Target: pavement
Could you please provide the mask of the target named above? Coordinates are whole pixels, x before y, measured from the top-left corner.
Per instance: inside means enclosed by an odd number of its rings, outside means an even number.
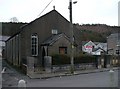
[[[64,72],[58,72],[52,73],[54,72],[50,73],[35,73],[35,72],[27,74],[27,76],[18,72],[14,69],[8,64],[4,61],[3,66],[4,67],[6,67],[7,71],[6,70],[4,74],[16,74],[16,76],[19,76],[21,78],[25,78],[29,79],[27,78],[36,79],[45,79],[53,77],[58,77],[67,76],[71,76],[75,75],[84,74],[94,73],[101,72],[110,71],[112,68],[112,70],[116,70],[120,68],[119,67],[107,68],[92,69],[88,69],[84,70],[74,71],[74,73],[72,74],[69,72],[68,71]]]
[[[69,72],[62,72],[48,73],[32,73],[28,75],[29,76],[20,73],[13,68],[4,61],[3,62],[3,70],[5,67],[5,70],[2,74],[2,86],[5,87],[13,87],[18,85],[19,80],[23,79],[27,82],[29,82],[38,81],[35,79],[39,79],[37,80],[42,79],[46,79],[54,77],[60,77],[67,76],[71,76],[83,74],[96,73],[108,71],[108,73],[111,69],[116,70],[120,69],[117,67],[112,68],[108,68],[94,69],[85,70],[75,71],[74,74],[72,74]]]
[[[112,70],[115,71],[113,70],[117,70],[120,68],[116,67],[112,67],[114,68],[106,68],[94,69],[86,70],[74,71],[74,73],[72,74],[69,72],[63,72],[49,73],[44,73],[42,74],[38,73],[34,73],[28,74],[29,77],[33,79],[45,79],[55,77],[69,76],[71,76],[83,74],[96,73],[108,71]]]

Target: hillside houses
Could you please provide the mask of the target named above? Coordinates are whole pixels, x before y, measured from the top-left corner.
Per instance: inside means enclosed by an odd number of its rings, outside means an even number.
[[[81,25],[76,26],[80,29],[82,29],[95,32],[102,33],[106,33],[107,32],[111,34],[112,33],[114,33],[118,32],[118,31],[120,28],[119,26],[111,26],[104,24],[85,24]]]
[[[105,51],[106,53],[107,51],[107,43],[94,42],[90,41],[83,41],[82,44],[83,42],[82,47],[82,51],[88,53],[92,55],[101,55],[101,53]]]

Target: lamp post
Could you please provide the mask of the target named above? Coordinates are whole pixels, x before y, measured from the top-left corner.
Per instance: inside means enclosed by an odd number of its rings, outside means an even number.
[[[74,71],[74,35],[73,28],[72,19],[72,0],[69,0],[69,4],[70,18],[70,25],[71,39],[71,55],[70,59],[71,65],[70,70],[73,75]],[[78,2],[76,1],[74,2],[73,3],[74,4],[76,4]]]

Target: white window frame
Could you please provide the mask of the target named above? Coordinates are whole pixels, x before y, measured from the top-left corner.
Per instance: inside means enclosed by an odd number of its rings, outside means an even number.
[[[38,56],[38,35],[36,34],[32,34],[31,37],[31,55],[34,56]],[[36,41],[36,42],[35,43],[35,41]],[[34,51],[34,52],[33,53],[33,51]]]
[[[53,35],[54,35],[58,34],[58,30],[56,29],[52,29],[52,31],[51,31]]]

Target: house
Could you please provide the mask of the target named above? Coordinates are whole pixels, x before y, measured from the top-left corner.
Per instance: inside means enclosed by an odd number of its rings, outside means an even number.
[[[115,33],[111,34],[111,35],[107,37],[108,51],[108,55],[112,56],[111,57],[111,64],[115,64],[115,65],[120,63],[119,59],[120,51],[120,33]]]
[[[70,25],[71,25],[69,21],[63,17],[60,13],[55,10],[52,10],[46,14],[23,26],[19,28],[20,30],[6,41],[6,59],[12,64],[16,66],[20,66],[24,64],[25,65],[27,66],[29,62],[28,61],[32,60],[34,64],[33,64],[35,68],[40,67],[44,67],[44,56],[51,56],[55,54],[65,54],[69,56],[71,55],[71,41],[70,43],[71,36]],[[79,34],[76,34],[78,30],[76,28],[74,31],[74,34],[75,44],[80,43],[78,37]],[[76,45],[75,50],[75,54],[79,53],[82,50],[79,50],[80,46],[81,45]],[[76,27],[72,27],[74,28]]]
[[[103,52],[104,54],[107,53],[107,43],[100,43],[96,42],[98,43],[94,42],[96,43],[96,47],[92,50],[92,55],[102,55]]]
[[[88,41],[84,41],[81,43],[83,43],[82,47],[82,51],[91,55],[96,56],[96,67],[99,68],[103,68],[110,67],[110,64],[109,59],[106,58],[107,48],[107,43],[96,42]]]
[[[96,48],[96,45],[91,41],[83,41],[82,44],[82,51],[85,52],[90,53],[91,55],[93,48]]]
[[[101,43],[101,42],[97,44],[96,48],[100,48],[104,50],[105,51],[107,51],[107,43]]]
[[[107,43],[96,42],[88,41],[83,41],[82,44],[83,42],[82,47],[82,51],[88,53],[92,55],[102,55],[100,54],[104,51],[107,51]]]
[[[104,50],[100,48],[95,48],[97,49],[93,49],[92,55],[101,55]]]
[[[118,55],[117,52],[117,50],[120,50],[120,33],[113,33],[115,34],[111,34],[111,35],[107,37],[108,49],[108,54],[111,55]],[[120,55],[120,54],[119,53],[119,55]]]

